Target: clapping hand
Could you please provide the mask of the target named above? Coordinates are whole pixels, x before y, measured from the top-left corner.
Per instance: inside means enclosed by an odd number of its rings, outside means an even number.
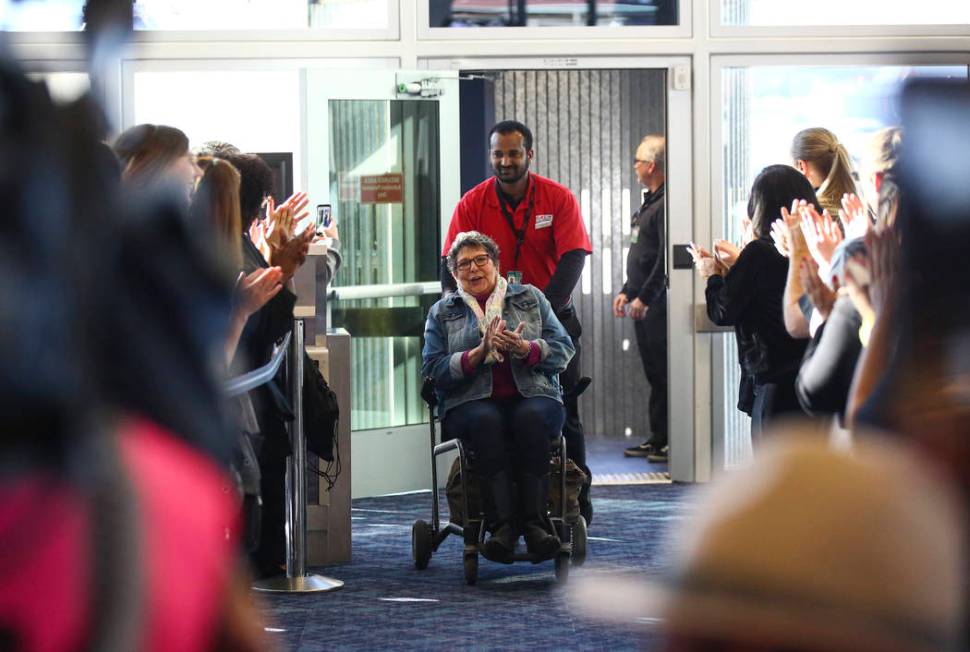
[[[726,271],[725,266],[709,251],[695,243],[691,243],[688,250],[698,271],[702,277],[706,279],[714,275],[723,275]]]
[[[486,357],[489,353],[499,351],[500,337],[506,326],[506,322],[496,315],[487,327],[480,345]]]
[[[842,208],[842,219],[845,230],[845,238],[848,240],[864,237],[869,230],[871,225],[867,211],[861,199],[853,193],[843,194],[841,202]]]
[[[806,201],[794,199],[790,211],[784,207],[781,208],[781,218],[785,227],[787,255],[791,259],[800,259],[807,250],[805,239],[801,226],[800,209],[808,205]]]
[[[309,245],[313,238],[315,232],[314,225],[310,224],[302,233],[282,239],[278,246],[271,247],[270,264],[282,268],[285,280],[289,280],[300,266],[305,262],[309,249]]]
[[[819,275],[819,265],[809,257],[804,257],[801,262],[799,272],[802,286],[816,310],[826,319],[830,315],[837,297],[837,291],[838,281],[834,281],[836,289],[830,289],[822,280]]]
[[[268,197],[266,201],[266,238],[272,248],[280,248],[283,241],[293,237],[293,232],[297,225],[309,216],[309,212],[305,210],[309,202],[306,192],[296,192],[277,207],[272,197]]]
[[[874,311],[878,314],[882,312],[894,297],[898,289],[899,241],[893,228],[871,229],[866,235],[865,240],[870,262],[869,269],[871,276],[869,295]]]
[[[741,253],[741,248],[726,240],[715,240],[713,246],[715,257],[728,269],[732,268]]]
[[[831,264],[832,257],[836,248],[843,238],[842,233],[838,225],[831,217],[826,209],[820,216],[812,204],[807,204],[800,207],[802,231],[808,250],[819,266],[827,269]]]
[[[525,322],[521,320],[515,330],[509,330],[505,328],[496,335],[496,344],[499,350],[510,354],[517,357],[523,357],[529,353],[530,349],[529,343],[520,336],[523,331],[525,326]]]
[[[790,241],[791,237],[789,228],[785,218],[780,218],[772,222],[770,234],[775,245],[776,250],[784,257],[790,257]],[[782,212],[787,213],[786,209],[782,208]]]
[[[237,310],[247,318],[258,311],[278,293],[282,288],[281,282],[283,273],[280,267],[259,268],[248,275],[241,271],[238,277],[235,288]]]

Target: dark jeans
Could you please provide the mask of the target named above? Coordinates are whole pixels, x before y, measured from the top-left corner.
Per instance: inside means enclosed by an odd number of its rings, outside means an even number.
[[[489,477],[504,469],[519,474],[526,473],[537,476],[548,474],[551,442],[558,438],[563,428],[564,412],[561,403],[546,397],[532,397],[501,400],[485,399],[467,402],[448,411],[443,424],[448,437],[458,437],[474,460],[476,472],[483,477]]]
[[[756,444],[761,438],[765,430],[779,417],[803,414],[794,389],[795,379],[794,376],[772,383],[754,383],[754,403],[751,418],[751,430],[752,442]]]
[[[648,407],[649,424],[651,431],[650,442],[660,447],[668,444],[668,358],[667,335],[667,311],[666,302],[660,302],[648,310],[643,320],[634,321],[634,327],[638,348],[646,377],[651,387],[651,391]]]
[[[559,378],[564,394],[564,404],[566,415],[565,423],[562,433],[566,441],[568,458],[587,471],[584,429],[579,416],[578,397],[570,396],[571,391],[578,383],[582,376],[581,369],[581,354],[580,337],[582,333],[582,328],[575,311],[575,307],[571,304],[559,311],[557,315],[571,339],[575,348],[575,354],[564,371],[560,374]]]

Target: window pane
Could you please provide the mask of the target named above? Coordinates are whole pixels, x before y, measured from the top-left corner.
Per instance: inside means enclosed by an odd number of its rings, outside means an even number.
[[[599,0],[593,3],[586,0],[527,0],[523,2],[510,2],[506,0],[429,0],[429,26],[462,28],[475,27],[546,27],[597,26],[616,27],[640,25],[678,25],[677,7],[679,0]]]
[[[858,168],[870,137],[879,129],[898,123],[898,118],[894,98],[906,79],[913,77],[938,77],[967,78],[967,66],[869,66],[853,67],[831,66],[755,66],[725,69],[722,78],[722,125],[724,161],[724,226],[730,240],[738,238],[741,213],[745,210],[749,188],[759,170],[770,164],[790,163],[790,146],[794,135],[803,128],[822,126],[832,131],[846,147]]]
[[[300,91],[298,70],[276,71],[187,71],[137,72],[134,76],[134,124],[150,123],[171,125],[185,131],[193,148],[209,140],[227,141],[248,152],[293,152],[294,180],[302,179],[302,154],[300,144]]]
[[[134,0],[135,30],[294,30],[310,28],[385,30],[389,27],[390,6],[391,0],[307,0]],[[82,10],[85,0],[0,0],[0,25],[6,31],[78,31],[83,23]]]
[[[218,30],[295,29],[314,28],[379,30],[389,28],[390,0],[329,0],[322,2],[311,0],[135,0],[136,29],[149,30]]]
[[[439,124],[438,103],[419,100],[333,100],[329,101],[330,160],[330,195],[340,230],[342,266],[332,285],[344,287],[436,281],[439,266],[440,174],[437,155]],[[331,306],[332,327],[345,327],[351,334],[353,381],[351,413],[354,430],[395,427],[426,422],[428,412],[421,398],[422,337],[426,314],[438,295],[335,301]]]
[[[0,26],[6,31],[74,31],[79,30],[82,24],[82,10],[85,0],[0,0]]]
[[[970,24],[970,3],[951,0],[855,0],[814,0],[810,5],[794,0],[721,0],[721,23],[728,26],[851,26],[959,25]]]
[[[757,173],[769,164],[791,164],[790,148],[793,137],[801,129],[819,126],[829,128],[848,149],[858,170],[868,142],[876,130],[899,123],[895,97],[905,79],[913,77],[967,77],[967,66],[750,66],[724,69],[721,81],[721,119],[723,163],[722,222],[724,238],[740,243],[740,221],[746,210],[749,189]],[[722,340],[724,404],[720,407],[724,426],[726,464],[730,467],[742,465],[750,456],[748,436],[749,421],[737,410],[739,375],[736,341],[726,335]]]

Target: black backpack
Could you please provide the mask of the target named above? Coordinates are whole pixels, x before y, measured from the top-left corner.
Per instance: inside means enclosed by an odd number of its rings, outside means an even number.
[[[308,450],[328,462],[334,461],[334,449],[337,436],[337,426],[339,418],[339,408],[337,397],[324,378],[319,368],[319,363],[304,353],[303,415],[304,421],[304,430]]]

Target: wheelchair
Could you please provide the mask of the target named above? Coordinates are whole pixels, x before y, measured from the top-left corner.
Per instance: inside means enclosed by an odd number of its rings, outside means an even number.
[[[464,544],[463,557],[464,579],[469,586],[477,583],[479,556],[484,556],[484,545],[486,533],[486,522],[481,510],[469,514],[469,478],[473,471],[461,441],[456,438],[436,444],[437,399],[433,379],[425,378],[421,394],[429,409],[432,486],[431,523],[419,519],[414,522],[412,528],[412,556],[415,568],[421,570],[427,568],[432,555],[450,534],[462,537]],[[587,551],[587,529],[585,519],[578,512],[578,506],[572,510],[568,509],[567,490],[567,454],[565,438],[561,435],[550,447],[550,453],[558,459],[559,504],[555,512],[547,514],[547,518],[560,542],[560,547],[553,557],[556,578],[560,584],[567,583],[570,565],[580,566],[585,562]],[[463,525],[450,521],[442,525],[440,519],[438,488],[437,457],[451,451],[457,451],[458,470],[460,478]],[[548,559],[516,548],[511,561],[539,563]],[[583,377],[573,392],[577,397],[588,387],[591,379]]]

